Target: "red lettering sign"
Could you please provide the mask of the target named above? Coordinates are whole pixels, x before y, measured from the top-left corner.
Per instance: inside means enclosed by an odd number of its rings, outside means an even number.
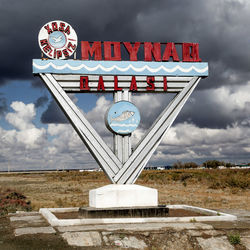
[[[152,61],[152,54],[154,57],[155,61],[161,61],[161,44],[159,43],[155,43],[152,45],[153,44],[149,42],[145,42],[144,45],[144,60],[147,61]]]
[[[110,76],[105,76],[99,75],[101,76],[80,76],[80,81],[79,90],[89,92],[104,92],[123,91],[124,88],[132,92],[167,92],[167,76],[159,77],[149,76],[145,77],[139,76],[132,76],[129,81],[126,76],[111,76],[114,78],[110,80]],[[123,87],[119,86],[119,77],[120,79],[120,83]]]
[[[182,54],[183,52],[182,58],[183,62],[201,62],[201,59],[199,57],[199,44],[195,43],[183,43],[182,50]]]
[[[89,90],[88,81],[88,76],[81,76],[80,79],[80,90]]]
[[[99,80],[98,84],[97,91],[105,91],[104,83],[103,78],[102,76],[99,76]]]
[[[148,91],[152,91],[155,90],[155,86],[154,81],[155,83],[155,77],[153,76],[148,76],[147,79],[147,84],[150,85],[146,88]]]
[[[38,35],[39,45],[43,53],[47,56],[52,59],[64,59],[68,58],[75,52],[77,45],[77,36],[74,30],[70,25],[65,22],[59,21],[52,21],[43,26]]]
[[[91,47],[88,41],[82,41],[81,44],[82,61],[83,60],[89,60],[89,54],[92,58],[94,55],[94,59],[97,60],[102,60],[102,55],[101,42],[93,42]]]
[[[121,59],[121,55],[120,42],[111,42],[107,41],[109,42],[104,42],[104,58],[105,60],[120,61]],[[113,53],[113,57],[112,55]]]
[[[132,76],[131,84],[130,87],[130,91],[137,91],[137,85],[135,76]]]
[[[179,59],[176,48],[174,43],[167,43],[166,46],[162,59],[162,61],[169,61],[170,57],[172,57],[173,61],[174,61],[178,62],[179,60]]]
[[[132,46],[130,42],[123,42],[124,45],[130,56],[130,61],[137,61],[137,54],[141,43],[139,42],[135,42],[134,46]]]
[[[163,61],[170,61],[179,62],[181,57],[178,54],[176,46],[181,46],[182,52],[182,62],[201,62],[199,55],[199,43],[176,43],[176,44],[172,42],[168,43],[161,43],[157,42],[153,43],[149,42],[143,42],[145,43],[137,42],[133,43],[127,42],[117,42],[105,41],[103,42],[99,41],[91,42],[85,41],[81,41],[81,60],[88,60],[92,58],[95,60],[120,61],[122,60],[121,55],[121,45],[123,45],[128,53],[130,61],[138,61],[138,52],[141,44],[145,45],[144,46],[144,61],[154,61],[158,62]],[[49,26],[45,28],[50,32]],[[161,53],[163,50],[163,54]]]
[[[164,87],[164,91],[167,91],[167,79],[165,75],[163,78]]]

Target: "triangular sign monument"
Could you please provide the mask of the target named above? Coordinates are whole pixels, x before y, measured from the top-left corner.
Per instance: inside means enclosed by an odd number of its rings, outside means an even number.
[[[112,184],[90,191],[89,196],[89,205],[96,208],[142,206],[158,206],[157,190],[134,184],[141,172],[144,168],[198,83],[200,79],[208,76],[208,64],[200,60],[198,43],[145,42],[81,41],[81,60],[68,58],[75,55],[78,39],[75,31],[69,24],[63,21],[56,20],[45,24],[39,32],[38,40],[42,53],[48,57],[40,59],[33,59],[33,74],[39,75],[47,87],[89,151],[110,180]],[[105,123],[107,127],[113,134],[113,150],[108,146],[69,97],[66,93],[101,93],[113,92],[114,104],[106,112]],[[148,93],[152,94],[163,93],[176,93],[175,97],[162,112],[137,145],[132,152],[131,145],[131,135],[140,123],[140,112],[132,101],[132,93]],[[122,47],[126,49],[129,60],[122,60]],[[139,61],[139,55],[143,54],[143,59]],[[181,50],[181,56],[177,53]]]

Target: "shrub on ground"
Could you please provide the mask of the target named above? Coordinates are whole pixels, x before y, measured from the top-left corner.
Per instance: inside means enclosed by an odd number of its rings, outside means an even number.
[[[196,170],[194,169],[190,170],[186,169],[187,170],[163,170],[162,171],[156,170],[151,170],[143,171],[138,181],[141,183],[146,183],[150,184],[152,183],[165,184],[169,184],[173,182],[179,182],[186,183],[185,185],[189,183],[195,183],[204,184],[213,189],[220,189],[229,188],[236,189],[234,188],[243,189],[250,189],[250,171],[246,169],[200,169]]]
[[[26,201],[26,197],[22,194],[12,190],[6,189],[8,190],[0,190],[0,215],[2,216],[12,212],[12,213],[17,211],[18,210],[27,211],[31,211],[31,206],[30,201]]]
[[[238,233],[234,234],[229,234],[228,237],[229,242],[233,245],[240,244],[241,243],[240,234]]]

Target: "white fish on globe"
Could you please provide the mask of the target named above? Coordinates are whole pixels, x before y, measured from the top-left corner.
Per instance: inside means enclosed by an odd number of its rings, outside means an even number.
[[[116,121],[118,122],[126,120],[133,116],[135,113],[136,112],[130,111],[124,111],[120,116],[113,118],[111,116],[111,121]]]
[[[53,41],[56,43],[60,42],[62,40],[62,36],[58,36],[60,37],[52,37]]]

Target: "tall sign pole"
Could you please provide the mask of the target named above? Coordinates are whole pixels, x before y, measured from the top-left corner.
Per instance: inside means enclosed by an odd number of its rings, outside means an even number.
[[[199,54],[199,45],[195,43],[179,43],[123,42],[99,41],[91,42],[81,41],[81,60],[73,60],[68,58],[75,53],[78,39],[75,31],[68,23],[61,21],[53,21],[44,25],[39,33],[39,45],[42,51],[48,58],[44,59],[33,59],[33,74],[40,76],[71,123],[75,130],[94,158],[112,183],[116,185],[109,190],[103,189],[90,192],[90,202],[92,206],[114,206],[129,205],[127,201],[120,203],[116,201],[107,205],[104,201],[110,193],[122,192],[134,183],[164,137],[201,78],[208,76],[208,64],[201,61]],[[66,93],[104,93],[113,92],[114,104],[106,111],[105,122],[107,127],[113,134],[113,149],[110,149]],[[131,135],[140,124],[140,112],[132,101],[132,93],[148,93],[152,94],[163,93],[176,93],[175,97],[159,116],[132,152],[131,143]],[[148,189],[143,191],[140,187],[135,193],[133,200],[141,200],[137,197],[142,196],[142,201],[139,201],[139,205],[144,205],[146,200],[142,195],[144,191],[148,194],[153,191],[150,205],[154,204],[157,197],[157,192]],[[127,61],[122,60],[121,46],[125,47],[131,60]],[[138,62],[138,51],[140,47],[144,49],[144,59]],[[103,194],[101,201],[97,201],[99,191]],[[178,45],[182,51],[182,55],[178,55],[177,50]],[[119,193],[126,201],[126,195]],[[132,185],[133,189],[138,185]]]
[[[131,142],[131,136],[130,134],[126,135],[120,135],[115,133],[113,134],[114,140],[113,138],[114,147],[114,151],[119,160],[124,164],[128,159],[131,154],[132,149]],[[131,102],[131,92],[130,92],[127,90],[122,90],[124,91],[119,90],[119,91],[113,93],[114,97],[113,98],[115,103],[122,101],[126,101]]]

